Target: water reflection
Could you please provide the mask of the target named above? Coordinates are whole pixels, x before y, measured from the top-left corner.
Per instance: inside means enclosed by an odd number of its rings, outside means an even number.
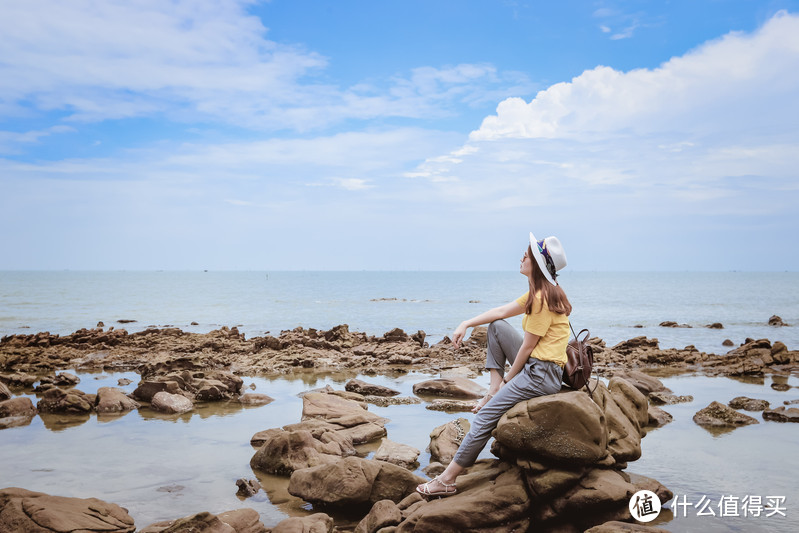
[[[73,427],[81,426],[91,419],[91,415],[87,414],[52,413],[40,413],[39,415],[46,429],[57,433]]]

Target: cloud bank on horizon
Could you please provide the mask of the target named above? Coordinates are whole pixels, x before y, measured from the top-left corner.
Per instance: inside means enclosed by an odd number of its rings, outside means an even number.
[[[783,10],[767,17],[753,31],[725,31],[652,66],[623,69],[597,63],[566,81],[546,83],[546,74],[484,58],[393,68],[387,76],[366,69],[367,57],[345,73],[338,58],[272,35],[278,27],[268,28],[270,4],[260,16],[249,2],[87,2],[80,9],[57,2],[34,0],[0,7],[0,234],[5,244],[0,269],[183,269],[513,269],[528,231],[559,236],[568,250],[570,266],[578,270],[797,270],[796,249],[799,149],[799,15]],[[653,20],[608,9],[592,11],[590,25],[609,42],[633,41]]]

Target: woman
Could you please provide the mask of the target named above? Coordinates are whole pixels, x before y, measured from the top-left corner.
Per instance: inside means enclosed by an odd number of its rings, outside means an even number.
[[[456,479],[466,468],[472,465],[490,438],[492,432],[502,415],[517,403],[535,397],[555,393],[561,389],[563,367],[567,359],[566,352],[569,336],[568,316],[571,311],[571,304],[556,280],[557,272],[566,266],[566,256],[557,237],[549,237],[538,242],[530,232],[530,243],[521,262],[520,272],[528,278],[529,291],[516,300],[491,310],[463,322],[456,328],[451,342],[458,348],[468,328],[488,323],[488,345],[485,364],[490,374],[489,391],[472,411],[477,413],[469,432],[464,438],[453,460],[441,474],[428,482],[417,486],[417,492],[425,496],[450,496],[457,492]],[[503,319],[523,313],[523,337]],[[505,374],[505,362],[510,364],[510,370]]]

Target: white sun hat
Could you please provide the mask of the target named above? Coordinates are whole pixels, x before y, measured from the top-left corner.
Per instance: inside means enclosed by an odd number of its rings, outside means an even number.
[[[556,279],[558,271],[565,267],[567,263],[565,252],[560,242],[557,237],[551,236],[539,241],[535,237],[530,231],[530,245],[535,259],[540,269],[548,281],[553,285],[557,285]]]

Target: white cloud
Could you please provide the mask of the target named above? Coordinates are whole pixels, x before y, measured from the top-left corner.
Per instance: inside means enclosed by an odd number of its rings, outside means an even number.
[[[65,110],[72,120],[92,121],[164,114],[175,121],[220,120],[255,129],[274,130],[288,128],[306,131],[347,119],[367,119],[377,117],[426,117],[448,113],[456,103],[480,103],[517,92],[530,93],[532,86],[528,78],[517,73],[499,73],[490,65],[460,65],[442,68],[422,67],[379,83],[339,87],[319,80],[329,61],[315,52],[269,40],[268,30],[259,19],[246,13],[250,0],[195,1],[119,0],[64,2],[56,0],[32,0],[2,3],[0,11],[0,109],[5,115],[28,105],[40,110]]]
[[[18,153],[20,150],[20,145],[38,143],[41,138],[47,137],[55,134],[76,132],[73,128],[61,125],[57,125],[43,130],[36,130],[24,132],[0,131],[0,153]]]
[[[457,194],[441,194],[442,201],[469,203],[474,210],[498,212],[515,205],[539,206],[541,215],[548,209],[601,209],[609,219],[633,212],[645,218],[658,215],[755,215],[795,212],[796,171],[799,161],[799,16],[780,13],[753,34],[732,33],[654,68],[623,72],[602,66],[586,71],[569,82],[555,84],[527,102],[520,98],[508,98],[498,105],[496,115],[487,117],[462,148],[429,158],[406,175],[440,182],[457,181]]]

